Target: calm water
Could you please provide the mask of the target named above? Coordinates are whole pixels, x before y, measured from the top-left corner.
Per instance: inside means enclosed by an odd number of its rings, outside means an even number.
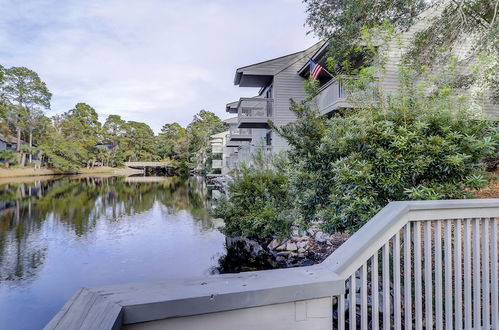
[[[135,177],[77,177],[56,179],[42,178],[22,183],[0,184],[0,329],[38,329],[44,326],[79,287],[188,277],[207,274],[224,252],[224,237],[215,228],[207,210],[206,188],[202,181],[194,179]]]

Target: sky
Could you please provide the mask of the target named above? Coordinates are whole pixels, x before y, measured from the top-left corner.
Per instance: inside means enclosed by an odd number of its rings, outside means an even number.
[[[58,0],[0,0],[0,64],[5,67],[24,66],[37,72],[53,94],[51,108],[46,114],[50,116],[67,111],[79,102],[87,103],[96,109],[102,122],[110,114],[120,114],[123,119],[145,122],[157,133],[164,123],[178,122],[185,127],[200,109],[211,110],[223,119],[230,117],[225,111],[225,104],[257,93],[258,89],[233,86],[233,80],[236,68],[303,50],[317,42],[304,25],[305,18],[304,5],[300,0]]]

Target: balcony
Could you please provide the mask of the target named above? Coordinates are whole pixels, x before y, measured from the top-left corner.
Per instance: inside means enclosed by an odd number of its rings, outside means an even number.
[[[214,154],[218,154],[223,153],[223,146],[221,145],[213,145],[212,148],[212,153]]]
[[[242,145],[243,141],[241,141],[231,140],[231,134],[227,134],[226,137],[226,147],[232,147],[230,148],[240,147]]]
[[[273,99],[267,98],[241,98],[238,104],[238,128],[253,128],[262,129],[269,128],[269,120],[271,120],[273,115]]]
[[[221,160],[212,160],[212,168],[215,169],[221,169],[223,166],[223,161]]]
[[[229,139],[231,141],[251,141],[252,139],[252,130],[250,129],[242,129],[234,128],[230,130],[230,134]]]
[[[336,78],[330,81],[322,87],[318,95],[316,95],[312,101],[315,102],[321,114],[325,115],[340,108],[351,108],[355,107],[346,99],[349,97],[353,97],[357,98],[360,96],[364,97],[368,93],[372,93],[372,88],[368,88],[365,90],[361,90],[353,92],[350,92],[345,89],[345,86],[343,81]],[[377,88],[377,82],[373,82],[375,84],[370,86]]]

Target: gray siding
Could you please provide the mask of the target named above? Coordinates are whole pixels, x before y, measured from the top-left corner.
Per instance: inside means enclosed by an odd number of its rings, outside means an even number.
[[[405,52],[407,52],[412,45],[416,34],[422,31],[428,26],[430,21],[439,15],[443,6],[430,9],[421,14],[418,20],[406,31],[400,33],[394,40],[390,42],[384,51],[386,55],[386,64],[384,70],[380,75],[379,79],[380,83],[379,85],[385,95],[396,92],[400,88],[399,79],[399,70],[402,58]],[[490,100],[490,92],[486,92],[481,98],[477,99],[476,106],[484,113],[499,119],[499,104],[493,104]],[[463,40],[457,43],[456,47],[452,50],[452,54],[459,59],[463,59],[467,56],[471,49],[469,40]],[[459,71],[464,72],[469,71],[469,63],[462,63],[458,68]],[[442,69],[437,66],[433,69],[433,73],[437,73]],[[472,88],[468,91],[464,91],[464,93],[470,95]]]
[[[304,57],[279,73],[274,78],[274,86],[273,90],[274,104],[274,123],[279,126],[292,122],[296,120],[296,116],[290,109],[290,98],[297,102],[303,100],[307,95],[304,89],[304,78],[298,75],[298,70],[308,61],[308,57]],[[286,149],[288,146],[286,141],[274,131],[272,143],[275,151],[280,151]]]

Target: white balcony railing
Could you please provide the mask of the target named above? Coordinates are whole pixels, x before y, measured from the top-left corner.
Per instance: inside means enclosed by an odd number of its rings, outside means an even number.
[[[212,168],[215,169],[221,169],[223,166],[223,161],[221,160],[212,160]]]
[[[147,321],[149,326],[161,328],[217,329],[236,328],[240,330],[281,328],[295,329],[499,329],[499,279],[498,248],[499,199],[476,199],[467,200],[392,202],[353,235],[321,264],[304,267],[221,275],[148,283],[136,283],[80,290],[52,320],[45,329],[117,329],[124,325],[133,325],[138,329]]]
[[[333,79],[326,84],[326,85],[322,87],[319,93],[313,100],[313,102],[316,102],[318,108],[322,115],[332,111],[337,109],[338,107],[346,105],[346,94],[341,80]]]
[[[221,145],[213,145],[212,148],[212,153],[217,154],[223,153],[223,146]]]
[[[252,129],[248,128],[243,128],[231,127],[230,132],[230,138],[229,136],[230,141],[251,141],[252,139]]]
[[[377,82],[374,82],[371,87],[361,91],[353,93],[346,90],[344,80],[346,77],[343,79],[333,79],[324,85],[321,89],[318,95],[316,95],[312,101],[315,102],[319,110],[323,115],[335,110],[339,108],[349,108],[354,107],[349,101],[348,97],[363,95],[365,98],[365,93],[369,93],[372,97],[373,88],[377,88]]]
[[[264,128],[268,127],[268,121],[272,119],[273,115],[273,99],[269,98],[241,98],[238,105],[238,128]]]

